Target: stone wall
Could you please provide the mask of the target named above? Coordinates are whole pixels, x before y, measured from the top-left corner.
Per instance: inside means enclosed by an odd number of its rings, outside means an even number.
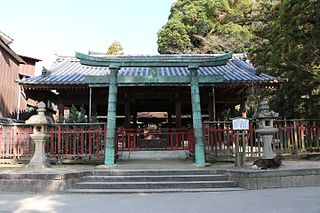
[[[43,192],[49,193],[60,192],[68,188],[72,187],[74,183],[79,182],[84,176],[92,173],[88,171],[82,172],[76,172],[60,174],[38,174],[34,173],[30,174],[0,174],[0,191],[5,192],[30,192],[34,193]]]
[[[229,180],[236,181],[240,187],[247,189],[254,189],[277,188],[293,187],[312,186],[320,186],[320,168],[315,168],[313,169],[303,169],[281,170],[249,170],[245,171],[233,170],[232,169],[228,170],[218,170],[218,173],[222,174],[227,175]]]

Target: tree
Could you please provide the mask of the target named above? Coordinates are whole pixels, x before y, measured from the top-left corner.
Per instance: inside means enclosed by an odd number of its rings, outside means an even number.
[[[168,22],[162,27],[158,33],[158,51],[161,53],[218,53],[232,51],[241,52],[247,50],[251,35],[247,21],[247,14],[250,14],[252,6],[252,0],[179,0],[172,5]]]
[[[123,48],[120,42],[117,41],[113,41],[109,47],[108,47],[107,51],[107,55],[122,55],[124,54],[123,49]]]
[[[249,55],[255,66],[259,67],[265,70],[270,74],[287,79],[287,82],[282,83],[281,88],[275,91],[273,98],[274,107],[283,116],[294,118],[300,117],[309,118],[319,118],[320,114],[320,44],[320,11],[319,1],[311,0],[285,0],[272,3],[268,1],[260,1],[258,5],[260,7],[256,14],[260,19],[256,18],[254,23],[253,36],[252,44],[256,44],[252,48]]]
[[[85,123],[86,121],[85,114],[85,110],[83,106],[80,107],[80,111],[78,111],[76,107],[73,104],[70,108],[69,114],[68,118],[65,119],[65,122],[68,123]]]
[[[320,0],[314,0],[199,0],[179,0],[171,6],[171,11],[168,21],[158,32],[158,52],[163,53],[221,53],[230,51],[237,52],[249,52],[249,58],[256,68],[272,75],[288,80],[282,83],[279,89],[268,89],[262,93],[272,94],[272,105],[282,116],[294,118],[320,118],[320,112],[320,31]]]

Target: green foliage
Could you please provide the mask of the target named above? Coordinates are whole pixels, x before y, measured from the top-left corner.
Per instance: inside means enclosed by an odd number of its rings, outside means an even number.
[[[73,105],[72,105],[69,110],[69,114],[68,118],[65,119],[65,122],[68,123],[85,123],[86,121],[85,114],[85,110],[83,106],[80,107],[80,111],[78,111],[76,107]]]
[[[320,118],[320,95],[319,91],[320,79],[320,73],[319,69],[320,59],[320,42],[319,1],[292,0],[278,1],[272,4],[267,0],[258,2],[257,11],[253,29],[254,35],[252,41],[253,45],[250,54],[250,58],[256,66],[266,70],[270,74],[287,79],[275,93],[273,97],[273,104],[277,111],[283,116],[294,118]]]
[[[246,16],[250,11],[252,6],[252,0],[179,0],[172,5],[168,22],[162,27],[158,33],[158,51],[161,53],[218,53],[232,51],[240,52],[247,50],[251,34],[247,25]]]
[[[109,47],[108,47],[107,51],[107,55],[122,55],[124,54],[123,49],[123,48],[120,42],[117,41],[113,41]]]
[[[192,46],[189,36],[185,27],[181,22],[180,20],[174,19],[170,19],[166,25],[159,31],[158,36],[158,43],[161,44],[161,48],[159,44],[159,52],[164,53],[186,53],[186,50],[189,50]]]
[[[320,5],[320,0],[235,0],[178,0],[172,7],[168,22],[158,31],[158,52],[163,53],[222,53],[231,51],[236,52],[249,52],[249,58],[257,68],[267,73],[288,80],[281,84],[280,88],[263,90],[264,95],[272,94],[271,104],[280,115],[291,118],[320,118],[320,112]]]

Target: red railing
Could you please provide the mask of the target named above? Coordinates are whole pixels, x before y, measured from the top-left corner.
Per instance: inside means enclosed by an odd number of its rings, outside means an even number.
[[[237,131],[232,129],[230,122],[225,122],[218,125],[205,125],[204,129],[206,153],[207,156],[224,157],[234,157],[235,153],[236,143],[238,139],[241,150],[245,150],[247,156],[256,156],[262,154],[262,145],[257,136],[255,132],[255,125],[251,122],[249,125],[249,130],[243,131]]]
[[[49,127],[50,138],[45,148],[50,159],[103,159],[105,154],[106,128],[106,124],[56,124]],[[189,150],[192,154],[194,151],[194,138],[193,129],[189,128],[182,128],[178,129],[170,128],[161,128],[159,129],[118,129],[116,136],[116,142],[115,146],[116,152],[121,152],[151,150]],[[276,152],[285,153],[298,153],[303,151],[312,152],[320,152],[320,124],[313,122],[277,122],[278,130],[274,137],[273,148]],[[0,125],[0,158],[30,158],[33,152],[33,144],[30,137],[32,130],[30,126],[23,124],[17,124],[13,125]],[[235,143],[237,139],[237,134],[231,127],[228,121],[222,124],[204,125],[205,150],[207,155],[233,157],[235,152]],[[246,151],[246,157],[254,157],[262,155],[262,144],[260,138],[255,132],[256,125],[251,122],[249,131],[244,131],[238,136],[241,137],[240,144]]]
[[[276,139],[278,143],[278,149],[294,153],[301,151],[318,152],[320,151],[320,125],[314,124],[305,124],[296,122],[292,122],[287,124],[279,126],[279,131],[276,135]]]
[[[32,133],[32,129],[29,126],[16,124],[18,125],[13,126],[11,125],[1,125],[0,128],[0,158],[14,158],[12,159],[18,158],[24,156],[30,157],[32,154],[33,149],[33,145],[31,141],[30,134]]]
[[[53,127],[49,128],[49,132],[50,136],[49,141],[45,149],[49,154],[50,157],[54,157],[60,159],[91,158],[100,158],[104,157],[104,153],[106,133],[106,124],[89,124],[85,125],[81,124],[57,124]]]
[[[297,121],[293,120],[291,121],[277,121],[276,127],[279,129],[274,135],[274,139],[272,145],[275,152],[279,153],[296,154],[300,152],[320,152],[320,125],[315,122]],[[231,128],[231,122],[216,122],[214,123],[207,123],[204,125],[205,145],[206,149],[205,150],[207,155],[211,156],[234,157],[235,151],[235,144],[237,140],[237,132]],[[256,157],[262,155],[262,149],[263,145],[260,136],[255,133],[256,125],[254,122],[250,122],[249,130],[238,132],[238,135],[241,148],[245,150],[247,157]]]
[[[116,150],[121,151],[130,151],[153,150],[190,150],[192,153],[194,149],[194,137],[192,129],[182,128],[169,128],[151,129],[145,128],[147,129],[119,129],[117,133],[116,142],[117,140],[116,146],[117,144]]]
[[[48,127],[49,140],[45,147],[45,151],[47,152],[50,159],[100,159],[104,158],[105,153],[106,133],[106,124],[56,124]],[[192,129],[158,129],[155,131],[148,129],[118,129],[116,136],[115,151],[132,151],[151,150],[155,149],[160,150],[189,150],[193,153],[194,147],[194,138]],[[0,158],[30,158],[33,152],[33,144],[30,137],[32,130],[28,125],[13,126],[9,125],[0,127]]]

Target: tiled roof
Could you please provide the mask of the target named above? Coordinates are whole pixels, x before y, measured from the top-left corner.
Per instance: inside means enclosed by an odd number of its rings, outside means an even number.
[[[92,66],[82,65],[79,60],[73,57],[59,57],[50,69],[43,69],[42,75],[36,76],[26,79],[21,82],[24,85],[32,85],[36,84],[47,85],[83,85],[88,84],[84,82],[85,76],[104,76],[109,75],[109,68],[102,66]],[[199,75],[204,76],[222,75],[224,78],[224,83],[239,83],[254,82],[269,83],[276,82],[277,78],[262,73],[258,74],[254,68],[246,62],[235,57],[233,57],[224,65],[204,67],[199,67]],[[173,76],[189,76],[189,71],[187,67],[158,67],[154,68],[146,67],[123,67],[118,71],[118,76],[146,76],[151,75],[151,69],[156,69],[157,75],[170,77]]]

